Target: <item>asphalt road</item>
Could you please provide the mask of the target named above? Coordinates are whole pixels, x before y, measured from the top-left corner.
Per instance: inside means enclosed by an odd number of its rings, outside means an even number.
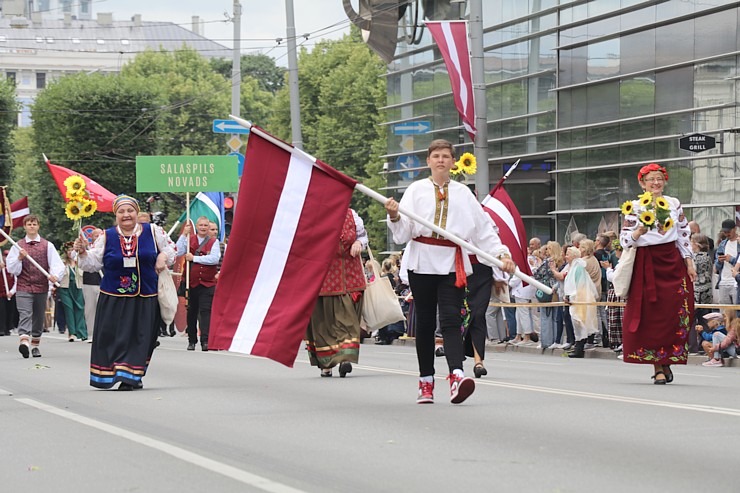
[[[444,359],[437,358],[436,404],[415,405],[417,375],[414,347],[362,345],[359,364],[347,378],[320,378],[318,370],[309,366],[302,350],[293,369],[266,360],[223,352],[187,352],[184,337],[167,338],[155,353],[143,390],[132,392],[100,391],[88,386],[87,365],[90,345],[50,334],[42,341],[42,358],[21,359],[15,337],[0,337],[0,491],[67,493],[105,492],[441,492],[464,491],[522,492],[740,491],[736,470],[740,433],[740,368],[708,368],[693,365],[674,369],[675,383],[664,386],[651,385],[649,367],[596,358],[577,360],[545,355],[507,352],[488,354],[489,375],[477,381],[476,393],[462,405],[450,405]]]

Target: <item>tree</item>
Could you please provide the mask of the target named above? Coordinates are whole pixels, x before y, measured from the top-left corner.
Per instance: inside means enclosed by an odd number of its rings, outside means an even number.
[[[353,29],[351,33],[338,40],[319,42],[310,53],[304,49],[300,52],[298,64],[303,142],[305,150],[345,173],[375,189],[383,185],[384,181],[380,175],[382,164],[379,157],[385,148],[384,136],[379,125],[382,120],[379,109],[385,101],[384,63],[361,40],[359,30]],[[384,248],[386,235],[385,223],[380,222],[385,216],[383,206],[368,197],[356,193],[351,204],[364,220],[373,246]],[[290,111],[288,89],[284,88],[278,92],[270,128],[285,140],[290,140]]]
[[[240,63],[240,70],[242,77],[250,77],[258,82],[260,89],[274,94],[282,88],[284,84],[285,74],[285,68],[277,66],[274,59],[264,54],[248,54],[241,56]],[[232,70],[233,62],[229,59],[220,58],[210,60],[212,68],[230,81],[232,77]]]
[[[0,163],[4,163],[0,167],[0,185],[5,185],[9,183],[11,178],[12,158],[12,144],[11,133],[16,124],[17,112],[19,107],[15,97],[15,87],[13,83],[6,79],[0,80]]]

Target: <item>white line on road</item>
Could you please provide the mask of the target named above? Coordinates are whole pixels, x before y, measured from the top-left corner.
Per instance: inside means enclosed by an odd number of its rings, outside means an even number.
[[[268,492],[279,493],[304,493],[303,491],[288,486],[242,470],[189,451],[143,435],[92,419],[30,399],[18,398],[16,401],[38,409],[131,441],[159,451],[181,460],[248,485]]]

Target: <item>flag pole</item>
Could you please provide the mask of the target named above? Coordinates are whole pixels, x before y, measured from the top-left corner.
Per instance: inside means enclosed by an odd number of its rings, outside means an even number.
[[[170,237],[176,229],[181,223],[180,224],[179,220],[176,220],[176,221],[172,227],[167,234],[168,237]]]
[[[473,253],[500,268],[503,266],[503,262],[497,258],[484,251],[421,217],[411,211],[406,210],[399,205],[399,212],[437,233],[443,236],[457,245]],[[255,127],[249,122],[231,114],[230,117],[252,132],[291,153],[296,152],[304,155],[315,161],[315,159],[304,152],[289,145]],[[513,274],[526,282],[533,285],[547,294],[552,294],[552,289],[528,275],[520,271],[518,266]],[[362,184],[357,183],[354,189],[385,205],[388,198]]]
[[[52,276],[42,267],[28,254],[25,258],[29,260],[31,264],[44,274],[47,279]],[[15,241],[0,227],[0,233],[10,242],[21,251],[21,248],[16,241]],[[60,286],[59,282],[54,282],[54,285],[58,287]]]
[[[186,258],[185,267],[185,296],[186,306],[188,305],[189,295],[190,269],[190,263]],[[190,220],[190,193],[189,190],[186,194],[186,224],[190,226],[190,229],[192,229],[192,224]],[[188,253],[190,248],[190,234],[193,232],[191,231],[187,234],[186,241],[186,253]]]
[[[515,170],[519,163],[521,159],[518,159],[510,168],[501,178],[494,187],[489,194],[489,195],[493,195],[494,192],[500,188],[512,172]]]
[[[7,277],[7,273],[5,267],[4,265],[2,270],[4,285],[7,299],[10,300],[11,296],[9,292],[9,287]]]

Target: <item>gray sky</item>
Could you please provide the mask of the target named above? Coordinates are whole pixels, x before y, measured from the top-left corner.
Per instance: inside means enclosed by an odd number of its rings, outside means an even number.
[[[112,12],[115,20],[128,20],[135,14],[142,14],[142,21],[169,21],[181,24],[190,29],[192,16],[197,15],[204,21],[204,32],[205,36],[231,48],[233,37],[233,24],[226,21],[225,12],[230,18],[233,12],[233,0],[95,0],[93,4],[93,13],[104,12]],[[242,53],[262,52],[277,59],[279,64],[287,65],[285,58],[285,40],[279,45],[274,41],[278,38],[286,39],[286,17],[284,0],[240,0],[242,7],[241,31],[242,45]],[[342,0],[293,0],[294,5],[296,34],[301,37],[305,32],[310,34],[308,41],[299,38],[298,43],[304,42],[309,49],[318,40],[324,38],[336,39],[349,32],[349,23],[342,6]]]

